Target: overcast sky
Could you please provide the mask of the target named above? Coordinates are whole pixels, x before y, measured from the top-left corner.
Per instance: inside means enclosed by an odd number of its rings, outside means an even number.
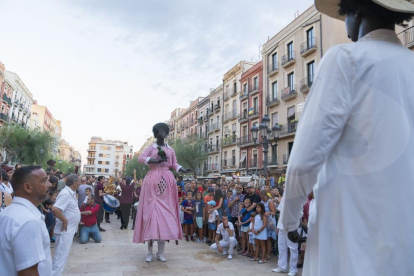
[[[42,1],[0,0],[0,61],[5,64],[6,69],[17,73],[32,93],[38,104],[47,106],[55,118],[63,122],[63,138],[80,151],[85,161],[88,140],[93,136],[128,141],[137,151],[151,132],[154,123],[167,120],[175,107],[187,107],[197,96],[206,96],[209,91],[222,83],[223,74],[241,60],[259,61],[259,47],[295,18],[295,11],[301,13],[313,4],[313,0],[202,0],[117,0],[92,0]]]

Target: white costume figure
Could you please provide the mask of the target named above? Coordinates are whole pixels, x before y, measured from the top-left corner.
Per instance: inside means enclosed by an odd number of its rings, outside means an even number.
[[[391,30],[379,29],[366,34],[355,43],[335,46],[328,51],[321,61],[311,90],[300,118],[294,145],[287,168],[286,184],[280,220],[286,232],[297,230],[302,213],[302,207],[313,188],[315,198],[310,217],[303,276],[342,276],[414,275],[414,220],[412,216],[414,205],[414,55],[402,45],[395,32]]]

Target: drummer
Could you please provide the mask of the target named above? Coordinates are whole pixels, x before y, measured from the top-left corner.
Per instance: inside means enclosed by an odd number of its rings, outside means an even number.
[[[103,183],[105,182],[105,178],[104,176],[100,176],[97,178],[97,182],[94,188],[95,188],[95,193],[94,191],[95,197],[95,201],[99,206],[101,208],[99,208],[97,224],[98,224],[99,231],[103,232],[107,231],[99,226],[103,220],[104,209],[103,204],[103,196],[107,194],[104,192],[104,188]],[[109,219],[109,213],[108,215],[108,221]]]

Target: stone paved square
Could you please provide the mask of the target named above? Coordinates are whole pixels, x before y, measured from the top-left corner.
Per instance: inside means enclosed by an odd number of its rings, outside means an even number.
[[[215,276],[224,274],[229,276],[234,275],[240,276],[265,275],[287,275],[274,273],[270,270],[277,267],[277,259],[272,256],[272,259],[265,264],[257,264],[257,262],[250,262],[248,258],[235,255],[231,261],[219,254],[209,250],[208,246],[204,244],[197,244],[193,242],[180,241],[178,246],[173,242],[167,243],[164,256],[168,259],[165,263],[155,260],[150,263],[145,263],[145,258],[147,251],[147,244],[132,244],[133,231],[129,229],[127,230],[120,230],[120,221],[112,214],[110,224],[104,222],[101,226],[108,231],[102,233],[102,242],[96,245],[92,240],[88,243],[83,245],[79,243],[79,239],[75,239],[71,249],[70,255],[63,276],[80,276],[84,275],[93,276],[119,276],[152,275],[164,276],[171,275],[180,275],[199,276],[197,275]],[[156,253],[157,246],[155,243],[154,253]],[[52,247],[52,255],[54,250]],[[301,275],[301,271],[297,275]]]

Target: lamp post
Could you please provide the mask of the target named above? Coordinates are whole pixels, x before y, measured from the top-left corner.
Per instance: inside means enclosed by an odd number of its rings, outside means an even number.
[[[271,130],[268,126],[270,121],[269,117],[266,114],[262,119],[262,120],[258,128],[255,124],[250,130],[252,134],[252,138],[255,145],[257,140],[260,148],[260,143],[263,147],[263,152],[264,156],[263,167],[265,177],[267,177],[268,171],[268,152],[269,146],[277,145],[277,140],[279,137],[281,126],[276,123]],[[261,141],[258,141],[258,133],[260,132]],[[274,140],[274,144],[272,144],[271,138],[275,139]]]

